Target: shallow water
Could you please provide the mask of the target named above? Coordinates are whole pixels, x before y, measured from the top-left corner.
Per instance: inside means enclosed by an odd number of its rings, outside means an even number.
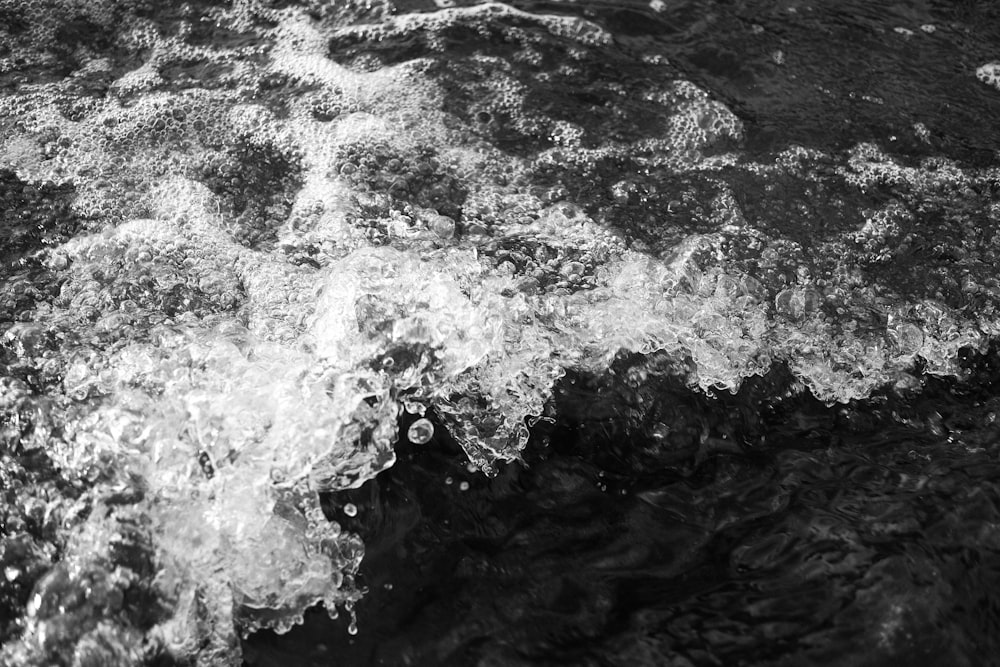
[[[982,665],[997,653],[997,505],[1000,157],[993,121],[1000,109],[1000,11],[987,2],[654,2],[409,2],[68,3],[0,6],[0,196],[3,200],[0,382],[3,500],[0,516],[0,664],[197,664]]]

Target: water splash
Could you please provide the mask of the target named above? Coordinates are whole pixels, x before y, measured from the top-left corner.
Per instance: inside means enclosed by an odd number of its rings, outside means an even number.
[[[533,14],[496,3],[395,17],[354,4],[308,11],[249,2],[171,14],[104,2],[81,12],[117,50],[71,54],[47,45],[72,12],[62,5],[51,17],[32,17],[18,54],[44,69],[63,62],[70,76],[37,77],[0,101],[0,163],[6,181],[44,196],[13,201],[38,228],[11,232],[11,260],[5,257],[3,392],[9,453],[40,449],[78,495],[44,511],[79,517],[57,528],[49,547],[25,543],[38,597],[3,658],[43,661],[55,656],[126,661],[143,635],[169,654],[207,664],[237,661],[236,634],[264,626],[287,631],[312,604],[349,605],[363,593],[353,580],[365,549],[358,538],[321,514],[318,493],[358,487],[394,463],[399,416],[434,410],[435,426],[406,434],[413,443],[445,430],[483,473],[520,456],[529,436],[525,420],[543,414],[554,383],[570,369],[601,372],[621,353],[671,353],[686,381],[706,392],[731,391],[783,361],[819,399],[836,403],[865,397],[881,386],[912,384],[917,366],[933,374],[957,374],[959,350],[982,347],[997,332],[996,241],[977,224],[994,213],[997,172],[932,158],[914,167],[866,143],[841,156],[792,147],[765,165],[739,152],[746,131],[736,114],[654,54],[622,51],[602,27],[575,17]],[[81,606],[79,622],[61,623],[50,612],[97,577],[111,596],[153,571],[164,613],[154,621],[117,622],[115,600]],[[147,525],[148,571],[117,565],[108,553],[132,519]],[[925,249],[920,238],[944,201],[950,208],[941,225],[961,239]],[[799,216],[792,204],[830,200],[830,210]],[[962,262],[956,271],[942,259],[921,281],[912,278],[942,256]],[[141,490],[114,504],[104,498],[122,486]],[[0,65],[4,74],[22,66],[7,57]]]

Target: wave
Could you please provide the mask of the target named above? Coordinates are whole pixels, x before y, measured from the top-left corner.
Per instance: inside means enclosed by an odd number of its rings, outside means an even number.
[[[841,154],[791,145],[765,160],[742,149],[745,125],[731,108],[686,78],[668,61],[577,17],[535,14],[496,3],[397,16],[356,5],[276,8],[251,2],[176,11],[98,2],[26,28],[18,53],[41,72],[0,100],[0,162],[17,226],[9,226],[4,295],[4,409],[24,426],[5,443],[5,466],[26,472],[43,455],[55,482],[16,487],[25,519],[41,503],[45,538],[32,540],[28,567],[7,579],[32,595],[2,659],[25,664],[71,655],[118,665],[158,651],[202,664],[238,663],[237,630],[290,629],[313,604],[349,610],[365,591],[355,578],[365,549],[360,539],[323,514],[319,494],[357,487],[394,464],[400,415],[433,415],[484,473],[519,458],[564,373],[606,371],[620,355],[665,353],[687,363],[670,369],[703,392],[730,392],[781,363],[819,399],[831,403],[862,399],[888,386],[907,392],[926,374],[958,375],[960,351],[984,348],[998,334],[995,218],[998,172],[938,157],[909,162],[867,142]],[[67,53],[44,39],[74,25],[90,26],[106,43]],[[160,606],[156,614],[122,613],[122,592],[139,580]]]

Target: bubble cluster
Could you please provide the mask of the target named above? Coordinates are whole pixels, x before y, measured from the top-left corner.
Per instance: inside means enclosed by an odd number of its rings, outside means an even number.
[[[460,217],[467,192],[459,180],[437,158],[435,148],[423,146],[397,154],[386,144],[367,145],[349,144],[341,146],[336,163],[336,172],[351,184],[355,190],[369,190],[375,193],[383,193],[390,197],[389,206],[410,204],[423,209],[431,209],[440,215],[454,219]],[[376,196],[359,200],[359,217],[378,217],[387,212],[384,205]]]
[[[975,74],[978,80],[987,85],[991,86],[1000,90],[1000,63],[992,62],[983,65],[977,68]]]
[[[122,225],[109,237],[84,237],[63,247],[65,261],[70,263],[69,275],[54,305],[79,318],[93,322],[95,330],[126,338],[134,338],[136,325],[149,325],[187,312],[201,318],[211,313],[236,309],[241,299],[241,289],[236,275],[222,264],[225,258],[214,252],[210,238],[195,236],[186,237],[165,223],[139,220]]]

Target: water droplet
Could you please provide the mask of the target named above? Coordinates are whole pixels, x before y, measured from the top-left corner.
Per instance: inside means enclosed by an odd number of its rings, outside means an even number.
[[[413,423],[409,428],[407,434],[409,441],[417,445],[424,444],[430,441],[434,434],[434,426],[427,418],[421,418]]]
[[[439,237],[443,239],[448,239],[454,236],[456,225],[454,220],[447,216],[439,215],[433,218],[429,223],[430,229]]]
[[[459,489],[462,491],[467,491],[470,487],[469,483],[466,481],[462,481],[459,485]]]
[[[344,505],[343,510],[344,514],[350,517],[355,517],[358,512],[358,508],[352,503],[348,503]]]

